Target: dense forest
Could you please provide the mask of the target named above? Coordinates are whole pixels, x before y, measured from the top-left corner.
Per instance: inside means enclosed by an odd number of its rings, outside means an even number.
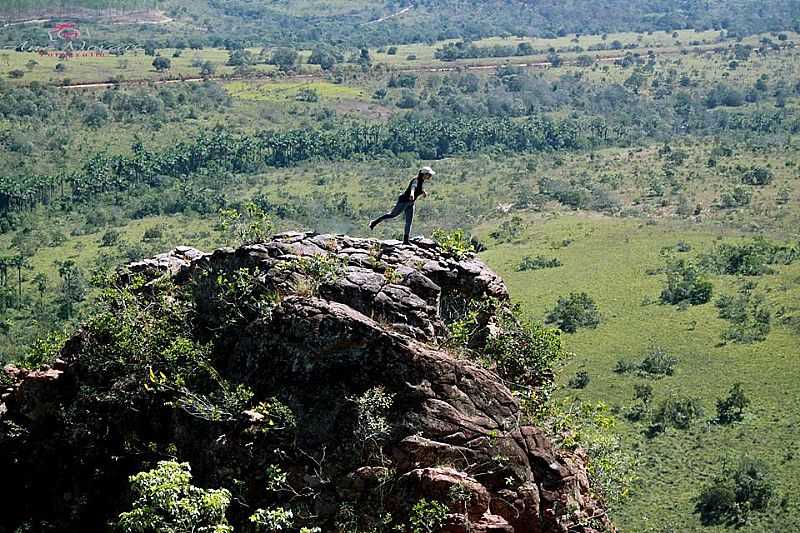
[[[732,9],[729,2],[616,0],[608,0],[599,4],[582,0],[560,2],[427,0],[408,5],[404,2],[392,1],[377,5],[361,1],[337,2],[295,2],[290,10],[283,3],[245,0],[211,0],[207,2],[163,1],[159,2],[97,1],[51,3],[19,0],[0,10],[8,17],[17,17],[26,10],[40,11],[55,7],[62,18],[71,6],[92,9],[157,7],[170,17],[191,19],[191,25],[169,30],[156,26],[133,32],[124,28],[110,32],[101,27],[96,28],[97,37],[113,44],[140,42],[146,36],[162,46],[173,46],[179,40],[191,39],[206,46],[217,46],[234,41],[246,46],[290,44],[304,47],[321,42],[354,46],[376,46],[459,38],[476,39],[489,36],[520,35],[555,37],[570,34],[596,34],[624,31],[647,32],[686,28],[695,30],[724,29],[737,36],[800,27],[800,7],[792,0],[771,0],[766,4],[753,0],[739,0]],[[40,40],[29,27],[18,27],[2,31],[7,43]],[[412,7],[403,17],[389,17],[407,7]],[[369,23],[389,16],[378,25]]]

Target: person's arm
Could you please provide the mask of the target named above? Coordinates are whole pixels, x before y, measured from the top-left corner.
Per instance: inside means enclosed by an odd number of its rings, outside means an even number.
[[[420,178],[415,178],[411,183],[409,187],[410,190],[409,195],[409,201],[413,202],[414,200],[415,202],[415,195],[417,183],[417,180]]]

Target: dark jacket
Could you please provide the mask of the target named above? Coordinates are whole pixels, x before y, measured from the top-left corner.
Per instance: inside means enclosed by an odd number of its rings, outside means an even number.
[[[418,177],[416,177],[410,181],[408,186],[405,191],[402,195],[400,195],[399,199],[406,202],[413,202],[422,195],[423,191],[423,186],[424,180]]]

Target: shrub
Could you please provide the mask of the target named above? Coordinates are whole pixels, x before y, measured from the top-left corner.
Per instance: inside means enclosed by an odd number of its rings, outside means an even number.
[[[613,370],[616,373],[622,374],[634,371],[638,368],[638,364],[633,362],[620,359],[617,361]]]
[[[165,225],[161,224],[156,225],[146,229],[143,235],[143,240],[146,241],[154,240],[158,240],[164,237]]]
[[[736,296],[722,295],[715,304],[719,311],[719,317],[730,321],[730,326],[722,335],[723,340],[739,343],[750,343],[765,340],[771,329],[771,323],[772,315],[767,301],[764,295],[752,292],[756,285],[744,284]]]
[[[644,383],[646,384],[638,384],[634,385],[634,399],[639,403],[635,403],[625,414],[625,417],[629,420],[635,422],[644,419],[650,415],[650,405],[653,394],[653,389],[650,384]]]
[[[772,182],[774,176],[771,170],[761,167],[756,167],[754,166],[744,172],[741,177],[742,183],[748,185],[766,185]]]
[[[419,104],[419,100],[415,93],[409,90],[403,90],[400,99],[396,102],[396,106],[402,109],[411,109],[415,108]]]
[[[449,510],[445,504],[432,500],[421,499],[413,506],[410,518],[411,529],[412,533],[439,533],[446,522]]]
[[[249,521],[253,524],[258,531],[271,532],[288,530],[292,529],[294,522],[294,514],[292,510],[281,507],[265,509],[258,508],[249,518]]]
[[[669,427],[674,427],[678,429],[688,429],[694,421],[703,416],[703,409],[698,399],[674,395],[663,400],[653,414],[649,431],[650,436],[663,432]]]
[[[712,284],[701,275],[697,266],[685,259],[669,260],[666,267],[666,287],[661,291],[660,299],[662,303],[675,304],[686,302],[692,305],[698,305],[706,303],[710,300],[713,289]]]
[[[721,525],[740,526],[747,523],[750,513],[765,511],[775,496],[775,485],[764,462],[744,457],[734,469],[727,468],[699,493],[696,499],[694,512],[700,515],[701,522],[705,525]]]
[[[496,315],[496,321],[500,331],[488,339],[484,352],[494,362],[501,377],[524,388],[533,387],[540,389],[541,395],[547,395],[553,376],[552,368],[556,362],[566,357],[560,332],[551,328],[546,328],[535,322],[522,321],[515,314],[518,310],[513,311],[504,306]]]
[[[101,238],[101,246],[106,247],[113,246],[119,242],[121,235],[120,231],[115,229],[111,229],[106,231]]]
[[[222,231],[227,235],[228,241],[236,244],[245,245],[264,241],[268,239],[273,227],[265,211],[253,202],[249,202],[241,209],[220,209],[219,214],[219,224]]]
[[[658,378],[674,374],[674,367],[677,363],[678,359],[669,355],[663,348],[656,346],[651,348],[645,356],[639,363],[623,360],[618,360],[614,368],[614,372],[622,374],[637,371],[639,375],[647,377]]]
[[[587,371],[579,371],[568,381],[568,387],[576,389],[583,389],[588,385],[590,381],[590,377]]]
[[[126,533],[154,532],[169,533],[232,533],[234,529],[227,524],[225,513],[231,501],[231,493],[225,489],[201,489],[190,484],[191,476],[189,464],[170,461],[161,461],[155,469],[130,476],[131,491],[136,498],[131,511],[121,513],[116,526],[119,531]]]
[[[543,327],[540,323],[527,321],[519,317],[519,306],[512,307],[495,299],[482,300],[470,300],[464,318],[453,321],[448,325],[450,333],[449,345],[462,350],[488,368],[492,368],[514,391],[521,394],[528,409],[533,412],[542,407],[552,391],[555,364],[567,357],[563,344],[562,334],[558,329]],[[494,328],[488,329],[485,324],[493,324]]]
[[[523,271],[536,270],[550,268],[555,268],[563,265],[560,260],[556,258],[547,258],[541,255],[534,257],[525,255],[522,259],[516,269],[518,271]]]
[[[509,220],[504,220],[499,227],[490,233],[489,236],[499,242],[509,242],[519,237],[524,229],[524,223],[521,217],[515,215]]]
[[[556,324],[558,328],[565,332],[574,333],[580,327],[596,328],[600,322],[600,314],[594,301],[586,292],[572,293],[568,296],[559,298],[555,308],[549,312],[546,318],[546,323]]]
[[[723,208],[731,208],[742,207],[750,204],[752,197],[752,191],[747,187],[741,185],[737,185],[730,189],[723,191],[720,195],[720,206]]]
[[[286,267],[293,266],[300,272],[306,276],[311,294],[317,294],[322,286],[328,284],[332,284],[344,274],[346,267],[346,261],[333,255],[324,255],[318,254],[316,255],[302,257],[286,265]]]
[[[169,70],[171,67],[171,63],[170,59],[162,56],[158,56],[153,60],[152,65],[156,70],[160,72],[165,70]]]
[[[316,89],[312,88],[304,88],[299,91],[295,97],[295,100],[303,102],[307,102],[312,103],[318,101],[320,97],[319,93]]]
[[[744,411],[750,403],[743,390],[740,383],[735,383],[731,389],[727,397],[718,399],[716,403],[717,409],[717,416],[716,421],[721,424],[728,424],[742,420]]]
[[[354,434],[354,441],[365,449],[372,446],[378,446],[389,434],[391,427],[386,416],[394,401],[394,395],[388,393],[381,387],[373,387],[357,397],[348,399],[355,404],[357,413]]]
[[[475,249],[471,242],[465,235],[464,230],[456,230],[449,232],[442,229],[435,229],[432,234],[432,238],[442,250],[443,253],[451,255],[458,259],[462,258],[468,254],[474,253]]]
[[[86,125],[93,128],[98,128],[104,125],[109,120],[110,116],[108,108],[103,102],[95,102],[88,110],[83,119]]]
[[[678,359],[667,354],[663,348],[659,347],[653,347],[637,367],[641,374],[653,377],[671,376],[674,372],[674,367],[677,363]]]
[[[769,265],[780,264],[792,264],[800,255],[800,251],[797,247],[769,242],[761,236],[748,242],[738,243],[724,243],[713,251],[701,256],[700,263],[704,269],[717,274],[756,276],[773,273]]]
[[[564,402],[552,406],[547,416],[543,418],[542,424],[560,447],[572,450],[581,448],[585,450],[589,459],[587,467],[593,490],[598,490],[608,508],[615,509],[628,498],[631,489],[637,478],[637,458],[621,440],[617,419],[610,412],[609,407],[601,402],[594,404],[576,401]]]

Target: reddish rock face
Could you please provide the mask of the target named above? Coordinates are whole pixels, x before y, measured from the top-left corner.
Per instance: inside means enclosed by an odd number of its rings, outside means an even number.
[[[188,283],[198,271],[229,271],[244,267],[259,271],[264,284],[282,296],[269,317],[229,334],[213,355],[224,379],[249,386],[255,394],[253,405],[276,395],[286,399],[299,419],[291,445],[302,451],[283,458],[293,487],[314,489],[313,513],[332,531],[340,505],[346,502],[366,512],[379,512],[405,518],[420,499],[440,501],[450,509],[445,531],[538,533],[591,531],[579,524],[601,508],[590,493],[584,457],[556,450],[542,430],[522,424],[519,403],[492,371],[442,350],[446,319],[469,299],[491,297],[503,301],[509,298],[503,281],[475,257],[450,257],[432,241],[418,240],[414,245],[311,233],[285,233],[265,243],[207,254],[187,247],[128,266],[128,272],[152,280],[167,274],[179,285]],[[100,391],[121,386],[84,365],[80,332],[65,346],[60,363],[37,372],[7,367],[6,371],[15,384],[0,400],[0,471],[11,472],[7,486],[20,488],[14,511],[0,518],[0,533],[47,510],[47,519],[67,530],[79,524],[90,529],[113,517],[124,502],[126,477],[143,468],[142,452],[128,444],[135,439],[174,444],[181,460],[190,461],[198,486],[229,486],[234,478],[252,489],[249,494],[263,494],[263,472],[277,445],[257,430],[264,416],[248,407],[233,424],[204,424],[161,406],[106,404],[97,412],[78,404],[76,390],[89,385]],[[357,453],[352,442],[352,397],[379,386],[394,398],[387,420],[391,430],[372,454]],[[295,294],[309,281],[295,260],[316,255],[336,257],[344,266],[340,276],[322,283],[314,296]],[[97,419],[103,421],[104,435],[95,431]],[[156,282],[144,286],[158,291]],[[599,520],[610,531],[612,524]]]

